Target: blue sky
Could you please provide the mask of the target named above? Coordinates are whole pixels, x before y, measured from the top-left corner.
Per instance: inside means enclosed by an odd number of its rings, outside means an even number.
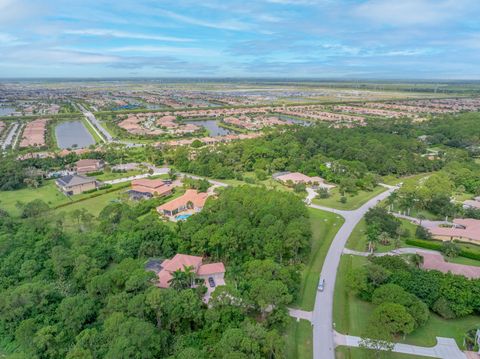
[[[131,1],[77,0],[0,0],[0,77],[272,77],[332,78],[437,79],[480,79],[480,0],[222,0]]]

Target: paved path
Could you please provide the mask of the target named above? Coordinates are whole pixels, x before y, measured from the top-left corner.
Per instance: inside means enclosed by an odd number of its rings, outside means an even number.
[[[401,213],[392,212],[392,213],[395,217],[407,220],[414,224],[418,225],[420,224],[420,222],[423,227],[428,228],[436,227],[439,225],[453,225],[453,223],[452,222],[444,221],[436,221],[424,219],[421,220],[418,218],[413,217],[401,214]]]
[[[112,142],[113,138],[110,134],[100,123],[91,112],[85,109],[82,105],[78,104],[78,107],[82,112],[86,119],[100,138],[105,142]],[[101,134],[99,132],[100,130]]]
[[[375,252],[373,253],[357,251],[346,248],[342,249],[344,254],[348,254],[367,257],[371,255],[376,256],[394,255],[407,254],[426,254],[424,253],[438,254],[438,252],[433,250],[419,249],[417,248],[408,247],[404,248],[400,248],[387,252]]]
[[[167,167],[164,167],[160,168],[155,168],[153,169],[153,173],[147,173],[136,175],[133,176],[120,178],[112,180],[103,181],[104,183],[109,184],[116,184],[144,178],[165,174],[168,174],[170,169]]]
[[[448,338],[437,337],[437,344],[433,347],[422,347],[413,345],[401,344],[395,344],[393,351],[406,354],[445,359],[466,359],[466,355],[459,349],[454,339]],[[361,339],[360,337],[345,335],[335,332],[334,335],[336,345],[338,346],[359,347]]]
[[[2,144],[2,150],[4,150],[9,146],[11,145],[19,126],[19,123],[14,123],[10,128]]]
[[[334,290],[337,270],[344,247],[352,231],[367,211],[374,206],[380,201],[388,197],[397,187],[387,186],[388,190],[376,196],[359,208],[355,210],[349,211],[336,210],[331,208],[311,204],[310,207],[336,213],[344,217],[345,221],[337,233],[329,249],[323,265],[320,280],[325,280],[325,288],[323,292],[317,292],[314,309],[312,317],[313,331],[313,339],[314,359],[335,359],[335,348],[333,324],[333,304]]]
[[[289,315],[292,317],[296,318],[298,322],[301,319],[307,320],[311,322],[312,320],[312,315],[313,313],[309,311],[305,311],[298,309],[289,308]]]

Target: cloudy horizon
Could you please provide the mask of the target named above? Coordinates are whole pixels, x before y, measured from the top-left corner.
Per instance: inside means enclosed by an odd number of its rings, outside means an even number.
[[[480,79],[480,23],[474,20],[480,15],[480,3],[470,0],[357,0],[284,0],[230,1],[208,0],[202,1],[180,0],[172,4],[166,1],[72,1],[66,2],[46,0],[40,4],[30,0],[0,0],[0,78],[101,78],[156,77],[243,78],[396,79],[450,79],[467,80]]]

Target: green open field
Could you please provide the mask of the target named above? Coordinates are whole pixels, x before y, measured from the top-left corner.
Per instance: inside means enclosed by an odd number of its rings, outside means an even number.
[[[330,197],[325,199],[315,198],[313,201],[314,204],[321,205],[327,207],[343,210],[353,210],[358,208],[369,200],[382,192],[386,191],[386,187],[378,186],[371,191],[359,191],[358,194],[353,196],[349,194],[346,194],[347,202],[342,204],[340,201],[341,195],[339,192],[338,188],[333,188],[330,192]]]
[[[370,359],[374,357],[374,354],[370,351],[358,348],[351,348],[342,346],[336,348],[336,359]],[[405,354],[389,352],[390,353],[382,353],[382,359],[424,359],[428,357],[413,355]]]
[[[361,300],[348,290],[346,286],[346,275],[351,269],[359,268],[367,263],[367,259],[363,257],[359,257],[348,255],[343,255],[339,267],[335,288],[334,307],[334,321],[336,330],[341,333],[359,336],[364,332],[369,317],[375,306],[368,302]],[[416,330],[400,342],[422,346],[435,346],[437,336],[454,338],[461,349],[463,345],[463,337],[466,331],[480,326],[480,317],[471,315],[463,318],[451,320],[446,320],[432,313],[431,312],[430,318],[425,326]]]
[[[297,322],[295,318],[290,318],[290,323],[287,328],[285,335],[286,349],[286,357],[289,359],[309,359],[313,358],[313,332],[312,327],[310,322],[305,320],[301,320]]]
[[[309,209],[312,233],[312,247],[309,259],[302,273],[302,282],[298,297],[295,306],[308,311],[313,310],[318,282],[323,263],[331,243],[338,230],[344,222],[343,218],[333,213],[318,210],[310,208]]]
[[[104,203],[108,204],[113,199],[118,197],[123,191],[119,189],[125,188],[126,184],[119,184],[113,185],[111,190],[117,188],[119,191],[109,192],[106,190],[99,191],[94,193],[105,193],[97,197],[89,198],[93,193],[81,194],[70,197],[66,196],[57,189],[54,180],[48,180],[43,185],[38,188],[26,188],[14,191],[0,191],[0,208],[5,210],[14,216],[20,215],[20,211],[16,204],[18,202],[27,203],[37,199],[41,199],[45,202],[52,208],[70,203],[73,203],[60,208],[62,211],[69,211],[78,208],[85,208],[93,214],[98,213],[105,207],[98,208],[99,204]],[[88,197],[86,200],[76,203],[74,202]]]

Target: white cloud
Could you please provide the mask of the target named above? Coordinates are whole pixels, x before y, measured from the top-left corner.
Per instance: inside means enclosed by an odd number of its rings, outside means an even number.
[[[118,53],[133,52],[161,53],[171,55],[177,55],[200,56],[217,56],[221,54],[221,51],[214,50],[202,48],[192,47],[186,47],[164,46],[156,46],[146,45],[144,46],[125,46],[107,49],[106,51]]]
[[[425,25],[435,25],[457,16],[468,10],[469,6],[472,2],[469,0],[378,0],[368,0],[354,9],[353,13],[358,16],[379,23],[396,26]]]
[[[171,11],[165,10],[159,10],[159,13],[174,20],[177,20],[188,24],[206,27],[225,30],[238,31],[242,31],[250,29],[251,25],[246,23],[235,20],[225,20],[216,22],[214,21],[209,21],[197,18],[195,18],[175,13]]]
[[[165,41],[184,42],[188,42],[193,41],[192,39],[167,36],[146,34],[137,33],[121,31],[106,29],[86,29],[82,30],[68,30],[64,31],[65,34],[78,35],[92,36],[107,37],[122,38],[139,39],[150,40]]]

